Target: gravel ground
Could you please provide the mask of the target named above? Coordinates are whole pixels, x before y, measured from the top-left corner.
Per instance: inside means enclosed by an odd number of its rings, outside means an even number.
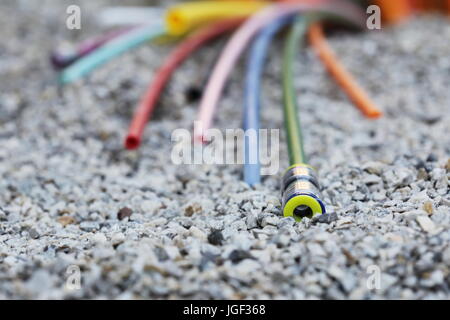
[[[241,182],[241,166],[176,166],[170,164],[170,135],[175,128],[191,128],[196,114],[197,103],[187,103],[184,93],[190,82],[217,52],[221,43],[214,44],[185,63],[172,81],[148,130],[141,149],[136,152],[123,151],[121,144],[134,106],[170,46],[146,46],[123,56],[93,73],[89,78],[60,90],[54,85],[55,75],[48,66],[48,52],[54,45],[67,46],[100,31],[92,18],[96,7],[120,1],[83,1],[83,26],[81,32],[64,29],[66,1],[7,1],[0,3],[0,172],[0,298],[118,298],[281,299],[326,298],[333,299],[402,298],[437,299],[450,298],[450,199],[449,195],[450,149],[450,41],[450,22],[440,17],[422,17],[390,30],[360,34],[336,34],[330,43],[386,114],[381,120],[371,121],[362,118],[327,74],[308,48],[298,60],[296,81],[307,143],[306,150],[318,171],[329,216],[297,223],[280,215],[279,175],[266,177],[261,185],[253,189]],[[265,82],[263,128],[279,128],[282,124],[280,78],[280,55],[277,44],[272,53]],[[226,96],[221,102],[218,128],[240,127],[242,91],[241,69],[234,74]],[[81,288],[77,291],[71,277],[80,268]],[[282,135],[281,170],[288,165]],[[381,271],[379,289],[368,286],[377,275]]]

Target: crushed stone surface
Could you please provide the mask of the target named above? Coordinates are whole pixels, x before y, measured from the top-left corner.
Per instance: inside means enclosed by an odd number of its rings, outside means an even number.
[[[313,166],[317,166],[329,215],[298,223],[281,215],[279,183],[283,169],[288,166],[284,132],[281,132],[280,169],[278,175],[265,177],[261,185],[251,188],[242,181],[240,165],[173,165],[170,160],[172,131],[178,128],[191,129],[199,103],[186,101],[185,91],[219,52],[225,41],[219,41],[195,54],[175,74],[147,130],[140,150],[132,152],[123,150],[122,142],[135,106],[171,45],[141,47],[98,69],[87,78],[60,89],[55,84],[56,75],[49,66],[48,55],[52,47],[67,47],[102,31],[95,21],[96,9],[119,1],[82,1],[83,25],[80,31],[65,30],[66,6],[80,1],[6,1],[0,3],[0,130],[0,299],[18,298],[61,299],[65,298],[238,299],[392,299],[448,299],[450,279],[450,211],[449,180],[450,168],[450,41],[450,22],[442,17],[420,17],[397,27],[376,32],[334,34],[329,42],[345,64],[384,112],[383,118],[375,121],[363,118],[324,70],[311,49],[305,49],[296,64],[296,85],[308,156]],[[262,109],[262,128],[282,128],[280,42],[273,46],[265,75]],[[243,62],[233,74],[226,96],[221,101],[216,126],[222,129],[240,127],[241,121]],[[71,282],[78,273],[81,283]]]

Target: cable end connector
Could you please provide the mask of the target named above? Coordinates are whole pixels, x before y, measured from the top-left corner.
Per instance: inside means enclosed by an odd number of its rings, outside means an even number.
[[[297,164],[289,168],[284,175],[282,183],[283,187],[282,191],[283,211],[283,215],[286,217],[293,217],[298,222],[305,218],[312,218],[317,215],[326,213],[325,207],[320,197],[320,191],[316,173],[312,167],[304,164]]]
[[[50,56],[50,61],[54,69],[59,70],[63,69],[67,67],[71,64],[77,59],[77,55],[67,55],[67,56],[60,54],[56,52],[52,52]]]

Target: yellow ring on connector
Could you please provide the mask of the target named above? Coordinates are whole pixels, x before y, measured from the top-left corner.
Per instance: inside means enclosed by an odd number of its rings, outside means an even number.
[[[284,173],[285,173],[291,169],[295,167],[299,167],[304,166],[302,167],[307,167],[315,171],[316,169],[316,168],[308,164],[302,163],[296,163],[298,164],[294,164],[290,166],[286,169]]]
[[[302,220],[294,215],[294,211],[298,206],[305,205],[309,207],[313,212],[313,217],[323,213],[322,207],[319,201],[313,197],[308,195],[298,195],[293,197],[286,203],[284,207],[283,212],[284,217],[292,217],[298,222]]]

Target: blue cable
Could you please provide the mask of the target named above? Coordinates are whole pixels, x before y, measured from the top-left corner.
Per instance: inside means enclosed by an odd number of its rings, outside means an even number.
[[[263,69],[266,59],[269,46],[275,36],[282,28],[291,23],[296,15],[290,15],[274,21],[261,30],[252,44],[248,58],[247,69],[245,81],[244,96],[243,128],[245,132],[244,143],[245,156],[244,161],[244,181],[248,184],[252,186],[260,183],[261,179],[260,174],[259,147],[259,131],[260,127],[259,122],[261,86],[261,82]]]

